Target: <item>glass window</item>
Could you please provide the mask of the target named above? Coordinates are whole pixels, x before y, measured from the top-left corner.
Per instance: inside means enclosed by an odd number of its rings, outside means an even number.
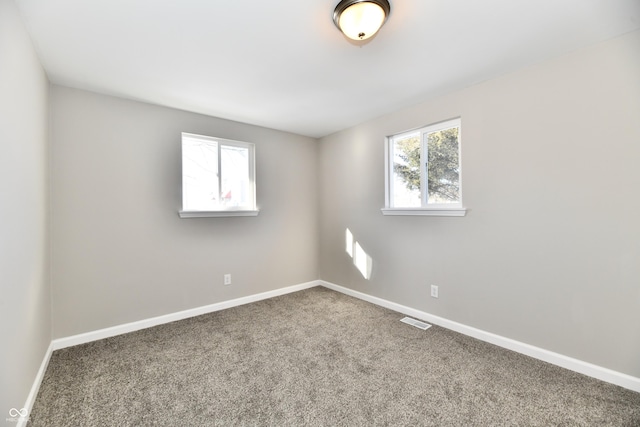
[[[220,215],[189,215],[189,213],[250,211],[257,214],[255,202],[254,144],[198,135],[182,133],[182,207],[181,216],[222,216]]]
[[[387,140],[387,171],[386,206],[382,213],[395,215],[400,214],[411,214],[420,215],[420,211],[437,210],[444,215],[465,215],[462,207],[460,150],[461,144],[461,119],[454,119],[412,131],[390,136]]]

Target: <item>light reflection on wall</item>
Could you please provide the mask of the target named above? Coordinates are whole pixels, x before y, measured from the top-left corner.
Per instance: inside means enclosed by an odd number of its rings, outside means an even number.
[[[359,243],[355,240],[353,235],[347,227],[345,234],[345,248],[347,253],[353,260],[353,262],[356,267],[361,273],[365,279],[369,280],[371,275],[372,267],[372,258],[367,254]]]
[[[353,258],[353,249],[354,241],[353,236],[349,229],[347,227],[346,232],[346,251],[349,255],[349,256]]]

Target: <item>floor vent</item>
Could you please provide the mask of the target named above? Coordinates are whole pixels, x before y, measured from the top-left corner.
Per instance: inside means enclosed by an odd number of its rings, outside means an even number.
[[[416,327],[420,329],[425,330],[431,327],[432,325],[423,322],[418,320],[407,317],[405,317],[400,321],[402,322]]]

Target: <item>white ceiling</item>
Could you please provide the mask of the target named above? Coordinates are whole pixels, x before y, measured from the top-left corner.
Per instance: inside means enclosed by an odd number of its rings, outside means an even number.
[[[16,0],[47,74],[53,83],[104,93],[316,137],[320,137],[441,94],[473,84],[640,28],[640,0],[391,0],[392,14],[383,29],[365,45],[348,41],[333,25],[332,12],[339,0]]]

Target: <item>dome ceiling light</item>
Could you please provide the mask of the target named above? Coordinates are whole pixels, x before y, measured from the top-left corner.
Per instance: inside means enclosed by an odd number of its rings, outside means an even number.
[[[342,0],[336,7],[333,14],[333,20],[335,24],[348,38],[359,41],[368,39],[377,33],[387,19],[390,12],[390,3],[386,0]]]

